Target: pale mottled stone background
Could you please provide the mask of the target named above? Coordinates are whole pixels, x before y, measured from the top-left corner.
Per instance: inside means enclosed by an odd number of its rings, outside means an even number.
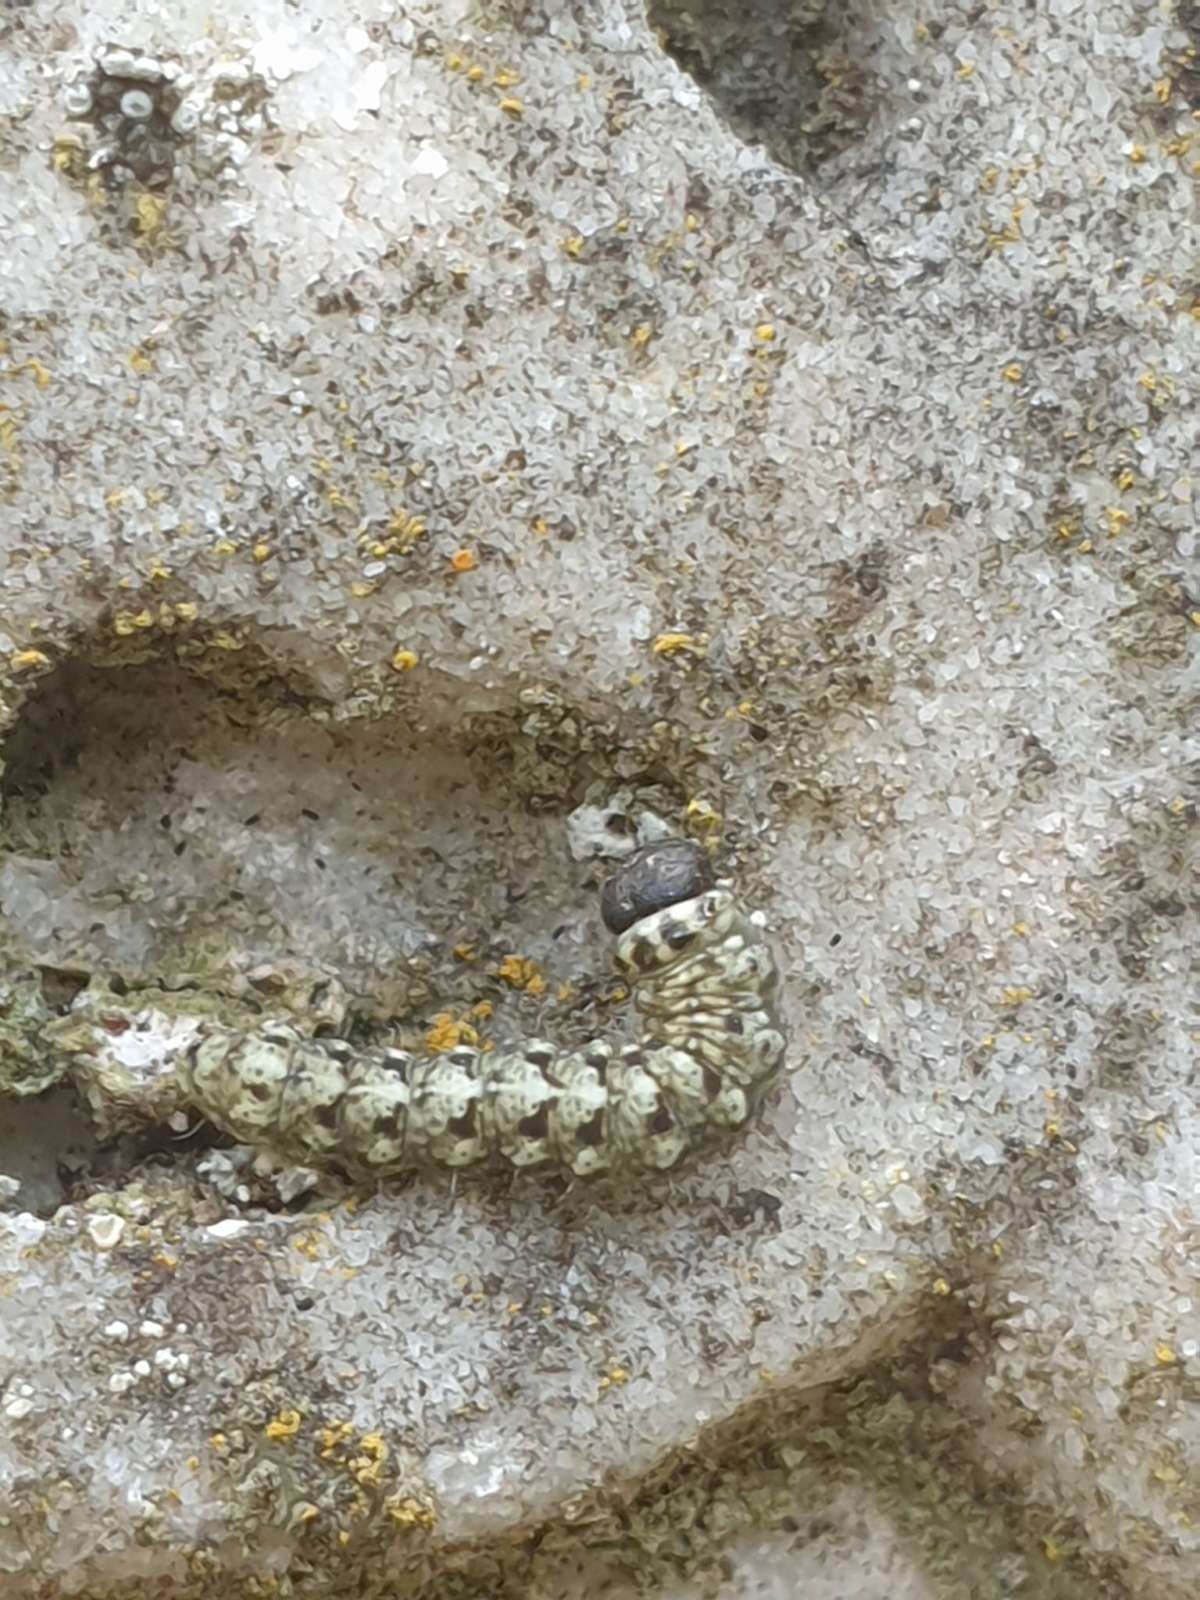
[[[795,1047],[791,1081],[759,1131],[723,1163],[638,1194],[498,1179],[271,1211],[208,1187],[188,1146],[97,1156],[66,1092],[0,1101],[0,1169],[22,1180],[0,1218],[0,1595],[243,1592],[247,1572],[298,1593],[371,1592],[951,1597],[1190,1595],[1200,1580],[1197,1245],[1195,648],[1197,11],[1183,4],[693,6],[598,3],[32,3],[0,12],[0,706],[4,719],[2,1066],[11,1088],[58,1070],[38,1042],[47,1011],[93,974],[143,990],[269,959],[328,966],[377,1011],[415,1024],[492,999],[494,1034],[609,1026],[593,868],[570,860],[564,819],[592,785],[654,784],[690,827],[718,812],[722,860],[779,928]],[[85,170],[99,134],[68,116],[67,88],[114,42],[180,63],[201,122],[170,150],[171,178],[108,185]],[[507,994],[492,974],[515,951],[541,963],[547,996]]]

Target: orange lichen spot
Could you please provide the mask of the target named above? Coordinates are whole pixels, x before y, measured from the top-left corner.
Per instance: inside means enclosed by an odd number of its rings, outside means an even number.
[[[528,958],[513,954],[504,959],[497,970],[497,976],[511,987],[536,996],[542,995],[546,989],[546,981],[537,964]]]
[[[302,1413],[293,1409],[286,1409],[281,1411],[267,1423],[264,1429],[265,1436],[272,1440],[280,1440],[291,1439],[299,1432],[303,1419]]]
[[[451,556],[450,561],[451,568],[457,573],[465,573],[476,569],[478,565],[478,560],[474,553],[467,549],[460,549]]]
[[[590,89],[592,82],[591,74],[584,72],[580,72],[577,78],[577,86],[579,90],[586,91]]]
[[[494,1010],[493,1002],[485,999],[477,1002],[471,1006],[469,1015],[485,1022],[492,1017]]]
[[[419,661],[417,653],[408,648],[398,647],[393,653],[391,660],[392,668],[399,672],[407,672],[415,668]]]
[[[435,1053],[444,1053],[463,1045],[478,1045],[478,1033],[471,1025],[453,1018],[448,1011],[436,1015],[425,1035],[426,1048]]]

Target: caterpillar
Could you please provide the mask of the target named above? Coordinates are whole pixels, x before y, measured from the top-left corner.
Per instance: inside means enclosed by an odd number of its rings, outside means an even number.
[[[743,916],[729,891],[715,883],[708,857],[698,846],[676,839],[645,845],[626,860],[603,887],[600,909],[608,931],[617,936],[616,963],[630,983],[643,1026],[638,1042],[623,1045],[598,1039],[568,1050],[538,1038],[496,1054],[463,1047],[424,1057],[393,1049],[357,1050],[338,1040],[302,1039],[285,1028],[243,1033],[212,1027],[202,1031],[179,1064],[184,1095],[211,1123],[245,1143],[265,1146],[285,1159],[365,1177],[434,1169],[461,1169],[494,1157],[520,1169],[555,1164],[579,1176],[671,1168],[687,1154],[745,1126],[783,1060],[786,1042],[775,1005],[779,977],[760,915]]]

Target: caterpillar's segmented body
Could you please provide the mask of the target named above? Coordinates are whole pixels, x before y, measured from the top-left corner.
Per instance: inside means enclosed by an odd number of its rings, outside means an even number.
[[[745,1125],[783,1058],[786,1043],[775,1011],[776,967],[759,918],[741,915],[727,890],[714,888],[704,853],[676,841],[642,849],[605,890],[605,918],[619,935],[616,962],[632,982],[643,1025],[640,1041],[626,1046],[598,1040],[568,1050],[537,1038],[505,1052],[484,1053],[468,1048],[422,1057],[395,1050],[358,1051],[337,1041],[304,1040],[269,1030],[253,1034],[211,1029],[193,1045],[182,1068],[184,1094],[210,1121],[243,1142],[267,1146],[286,1159],[377,1177],[421,1169],[463,1168],[496,1156],[519,1168],[555,1163],[580,1176],[672,1166],[690,1151]]]

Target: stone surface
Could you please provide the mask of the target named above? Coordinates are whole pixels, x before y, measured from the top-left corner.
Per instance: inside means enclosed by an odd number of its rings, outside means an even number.
[[[59,5],[33,0],[0,18],[0,759],[4,760],[0,1153],[28,1144],[0,1213],[0,1593],[215,1593],[253,1576],[304,1592],[521,1592],[522,1572],[688,1593],[771,1593],[785,1574],[915,1596],[1193,1594],[1200,1579],[1195,1059],[1196,593],[1195,13],[1095,0],[1022,8],[749,7],[693,7],[550,3]],[[789,1088],[728,1158],[633,1194],[506,1178],[353,1197],[330,1186],[283,1208],[269,1185],[207,1182],[187,1129],[84,1152],[61,1085],[43,1122],[28,1114],[63,1067],[37,1050],[37,1021],[98,980],[146,1006],[163,993],[246,996],[246,974],[271,961],[338,974],[367,1028],[473,1017],[497,1038],[621,1027],[596,903],[597,863],[573,859],[568,817],[609,787],[706,839],[779,933],[795,1049]],[[843,1411],[867,1384],[892,1466],[882,1477]],[[130,88],[150,96],[149,138],[103,120]],[[702,1509],[675,1515],[693,1469],[727,1458]],[[994,1516],[983,1574],[946,1556]],[[746,1429],[778,1440],[779,1461],[732,1463]],[[512,953],[539,964],[543,994],[496,977]],[[567,1564],[537,1568],[533,1540]]]

